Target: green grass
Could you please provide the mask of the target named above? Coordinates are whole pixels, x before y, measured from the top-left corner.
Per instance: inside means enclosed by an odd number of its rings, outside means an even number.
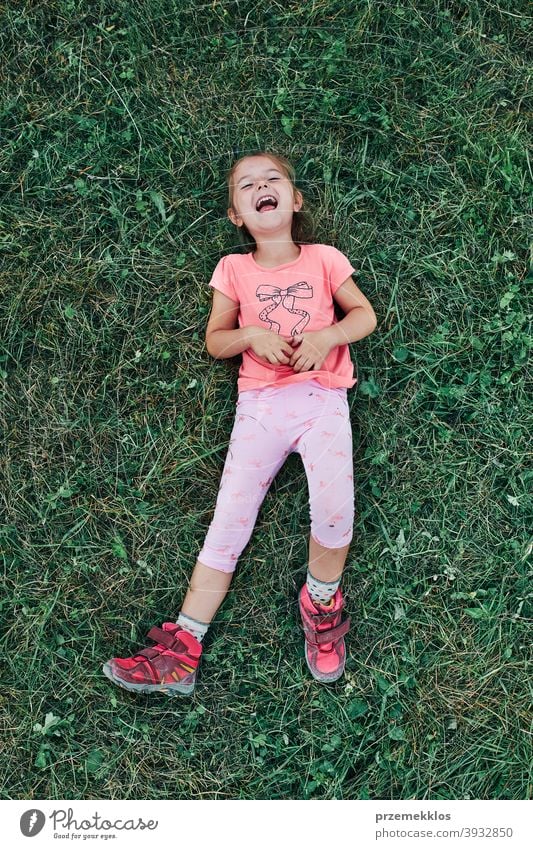
[[[527,290],[531,163],[527,153],[530,10],[526,2],[332,2],[276,4],[142,2],[54,2],[4,5],[0,30],[2,57],[0,423],[3,432],[0,538],[5,589],[1,600],[3,676],[0,784],[4,798],[523,799],[531,796],[530,704],[528,690],[531,601],[527,447],[531,420],[526,387],[529,340]],[[351,625],[346,676],[328,688],[313,682],[305,665],[296,596],[305,576],[309,524],[307,483],[300,457],[292,454],[273,482],[228,594],[206,637],[197,690],[193,699],[135,696],[113,687],[101,673],[103,660],[140,649],[151,626],[177,617],[192,569],[211,519],[233,419],[239,358],[215,362],[205,351],[204,336],[212,298],[207,283],[220,256],[235,249],[236,235],[226,217],[225,177],[233,152],[274,148],[290,157],[317,221],[317,239],[342,249],[358,269],[357,281],[379,316],[377,332],[350,348],[360,382],[349,394],[354,435],[356,523],[343,583]]]

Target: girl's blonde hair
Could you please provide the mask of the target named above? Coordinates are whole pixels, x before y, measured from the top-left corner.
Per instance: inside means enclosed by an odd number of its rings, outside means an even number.
[[[227,176],[228,198],[228,207],[235,211],[233,205],[234,190],[233,175],[238,165],[244,160],[256,156],[265,156],[272,160],[288,178],[296,190],[296,178],[295,171],[288,159],[282,155],[266,150],[260,150],[242,156],[233,163]],[[295,244],[303,244],[316,242],[314,221],[311,213],[305,209],[305,198],[302,191],[298,188],[304,199],[304,203],[299,211],[293,213],[291,232],[291,238]],[[245,249],[244,253],[250,253],[256,250],[257,244],[244,223],[238,228],[240,242]]]

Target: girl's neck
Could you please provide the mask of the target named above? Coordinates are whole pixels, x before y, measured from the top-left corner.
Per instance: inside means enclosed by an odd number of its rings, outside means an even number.
[[[253,257],[256,263],[264,267],[274,267],[288,263],[298,259],[302,249],[291,240],[290,243],[286,242],[279,242],[256,244],[256,249],[253,253]]]

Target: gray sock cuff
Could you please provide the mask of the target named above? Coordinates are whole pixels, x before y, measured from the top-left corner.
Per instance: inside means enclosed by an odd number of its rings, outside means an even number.
[[[340,582],[341,578],[337,579],[337,581],[327,582],[325,582],[321,581],[313,576],[309,569],[307,571],[307,576],[313,581],[314,581],[319,584],[323,584],[326,586],[331,586],[338,585]]]
[[[205,623],[195,619],[187,615],[180,612],[178,620],[176,620],[176,624],[181,624],[182,621],[187,621],[191,623],[195,626],[197,626],[197,630],[203,630],[203,629],[207,630],[210,624],[211,623]]]

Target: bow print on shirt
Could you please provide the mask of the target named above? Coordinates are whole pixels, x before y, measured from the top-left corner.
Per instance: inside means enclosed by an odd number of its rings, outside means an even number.
[[[256,294],[260,301],[271,300],[274,302],[267,306],[260,312],[259,317],[262,321],[266,321],[270,325],[270,329],[280,334],[281,325],[277,322],[268,318],[268,315],[281,304],[289,313],[302,316],[291,330],[289,334],[293,336],[302,332],[310,320],[310,316],[308,312],[294,306],[296,298],[303,298],[307,299],[313,297],[313,289],[307,282],[303,281],[281,290],[278,286],[263,284],[256,289]]]

